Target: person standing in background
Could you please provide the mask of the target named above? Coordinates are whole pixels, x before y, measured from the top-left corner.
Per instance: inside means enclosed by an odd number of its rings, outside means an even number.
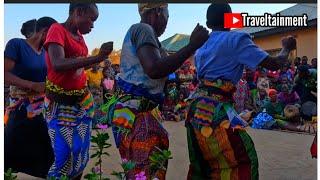
[[[45,62],[45,51],[43,47],[48,30],[52,24],[57,21],[49,17],[43,17],[37,20],[30,20],[23,24],[21,32],[27,39],[22,39],[16,38],[12,39],[7,43],[4,54],[4,58],[5,84],[10,86],[10,103],[6,109],[5,118],[6,125],[4,131],[4,160],[5,172],[10,168],[17,172],[22,172],[37,177],[46,178],[49,169],[53,161],[53,153],[46,123],[43,117],[45,80],[47,75],[47,68]]]
[[[94,98],[95,102],[97,106],[101,105],[103,103],[101,83],[103,79],[103,74],[102,70],[100,70],[99,64],[95,64],[92,68],[86,71],[88,86]]]
[[[311,68],[316,69],[317,69],[317,58],[313,58],[311,62]]]

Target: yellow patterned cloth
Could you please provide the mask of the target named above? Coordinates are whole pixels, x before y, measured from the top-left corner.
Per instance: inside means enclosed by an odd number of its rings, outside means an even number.
[[[59,86],[52,83],[51,81],[47,80],[46,83],[46,90],[59,94],[64,95],[71,96],[75,95],[76,96],[81,96],[85,95],[87,91],[86,88],[85,88],[78,90],[66,90],[61,87],[59,87]]]

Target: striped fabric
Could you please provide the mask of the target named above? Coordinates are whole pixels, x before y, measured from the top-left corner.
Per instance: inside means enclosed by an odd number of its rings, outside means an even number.
[[[217,94],[211,93],[213,94],[202,92],[195,99],[190,106],[186,122],[188,146],[189,151],[190,165],[188,175],[188,179],[197,180],[211,179],[218,180],[255,180],[259,178],[258,171],[258,159],[253,142],[242,126],[232,126],[232,120],[227,113],[227,109],[222,107],[226,102],[221,101],[228,98],[224,97],[217,98]],[[233,109],[232,104],[234,103],[229,101],[230,106],[229,108]]]
[[[9,98],[10,102],[9,106],[5,109],[4,123],[7,124],[10,116],[10,112],[17,110],[15,109],[20,109],[22,106],[26,108],[26,118],[31,119],[39,115],[43,112],[43,105],[44,95],[38,95],[36,96],[28,96],[24,97],[20,96],[16,97],[11,97]]]
[[[126,159],[132,161],[136,163],[135,169],[129,171],[127,175],[127,179],[135,179],[135,175],[143,171],[145,172],[147,179],[151,179],[152,177],[157,178],[160,180],[164,180],[166,175],[166,171],[162,169],[152,169],[150,163],[149,156],[153,154],[158,148],[162,150],[168,150],[169,146],[169,141],[167,132],[158,121],[151,111],[147,112],[137,113],[133,128],[129,134],[121,133],[117,134],[120,136],[120,144],[119,148],[120,154],[122,159]],[[165,167],[168,165],[164,165]]]
[[[125,159],[136,163],[134,169],[127,172],[126,177],[128,179],[136,179],[135,175],[144,171],[147,179],[156,178],[160,180],[165,180],[166,170],[160,169],[155,169],[151,168],[149,157],[154,152],[160,149],[166,151],[169,147],[169,141],[167,131],[162,126],[160,122],[162,119],[161,113],[157,108],[157,103],[143,96],[138,96],[137,94],[141,94],[141,89],[135,88],[136,94],[127,94],[122,89],[117,89],[113,97],[110,98],[108,103],[102,106],[101,110],[107,114],[106,118],[113,128],[113,132],[117,147],[119,148],[120,155],[122,159]]]
[[[210,137],[207,138],[201,134],[199,130],[195,128],[189,123],[187,123],[187,135],[189,151],[190,164],[188,176],[188,179],[197,179],[201,180],[204,179],[226,180],[230,179],[235,180],[254,180],[258,179],[258,160],[254,145],[249,135],[243,130],[236,129],[234,130],[230,128],[226,129],[223,127],[216,127]]]
[[[94,101],[93,97],[91,93],[88,93],[80,103],[80,106],[87,112],[88,116],[92,118],[94,115],[95,106],[94,105]]]
[[[53,163],[48,173],[48,177],[59,178],[64,175],[73,178],[81,174],[86,167],[89,160],[89,154],[91,131],[92,122],[94,114],[94,104],[92,95],[89,92],[81,101],[76,104],[71,105],[67,105],[45,98],[45,118],[47,122],[48,130],[55,158]]]

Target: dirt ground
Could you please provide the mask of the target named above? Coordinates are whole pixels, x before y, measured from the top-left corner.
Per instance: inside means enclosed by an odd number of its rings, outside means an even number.
[[[261,180],[313,180],[317,179],[317,160],[311,158],[310,152],[309,150],[313,140],[314,136],[303,134],[284,132],[265,130],[258,130],[249,128],[248,131],[252,138],[255,144],[259,159],[259,172]],[[168,131],[170,136],[170,149],[173,154],[173,159],[169,161],[169,164],[167,174],[167,180],[182,180],[186,179],[188,168],[188,156],[186,134],[184,126],[184,122],[165,122],[164,125]],[[106,174],[110,174],[114,170],[120,170],[120,156],[114,144],[114,140],[112,136],[111,141],[113,145],[108,151],[111,156],[104,159],[103,164],[103,170]],[[18,179],[25,180],[38,179],[19,173],[18,175]],[[93,161],[90,161],[85,171],[86,174],[93,166]],[[113,134],[109,128],[109,135]]]

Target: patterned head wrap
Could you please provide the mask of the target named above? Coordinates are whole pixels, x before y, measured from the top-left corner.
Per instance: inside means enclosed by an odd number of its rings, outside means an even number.
[[[166,3],[139,3],[138,6],[139,14],[141,15],[145,13],[146,11],[156,8],[164,8],[168,7],[168,4]]]
[[[273,96],[271,95],[276,95],[277,93],[278,92],[274,89],[269,89],[268,94],[269,97]]]

